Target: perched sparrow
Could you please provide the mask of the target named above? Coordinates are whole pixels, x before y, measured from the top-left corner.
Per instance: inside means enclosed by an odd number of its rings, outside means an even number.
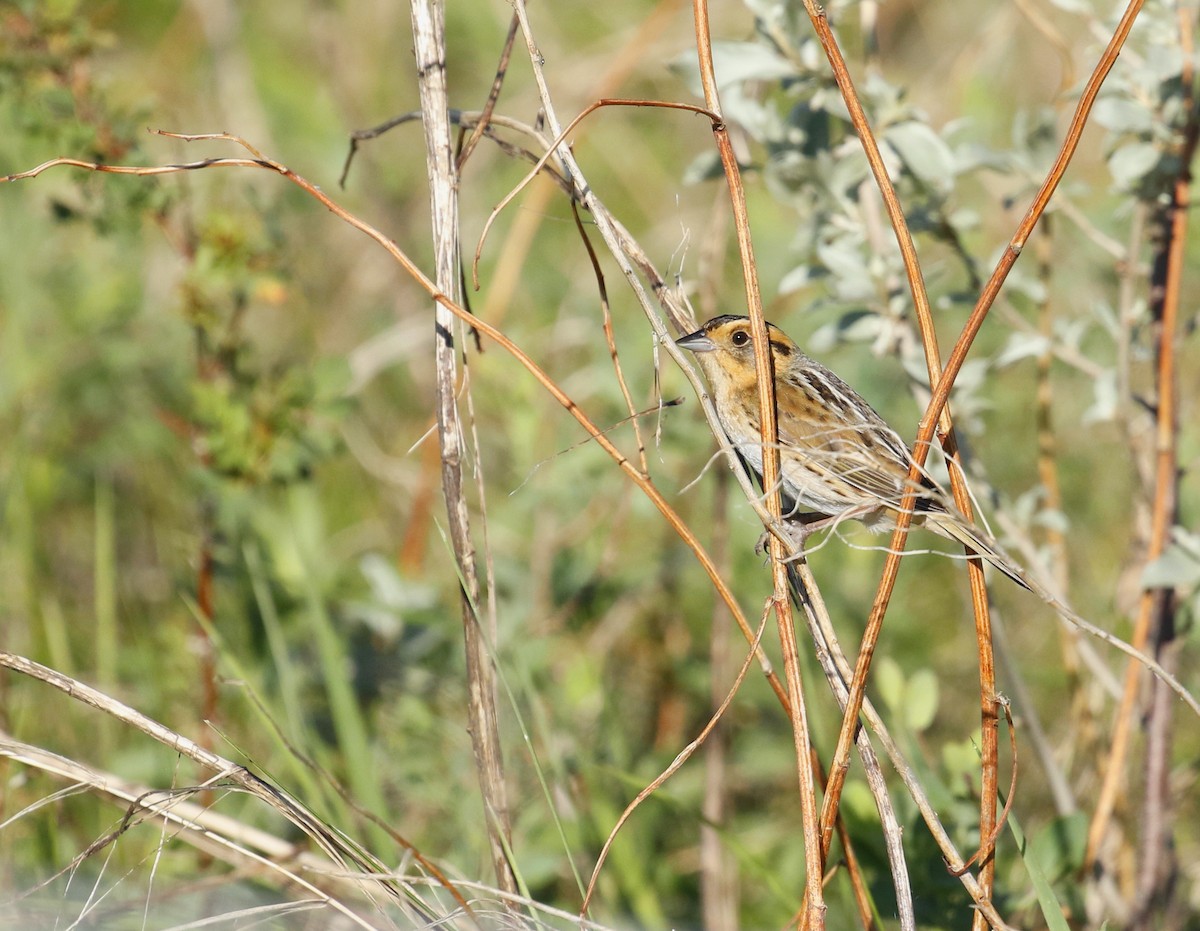
[[[905,443],[860,395],[826,367],[804,354],[780,329],[768,323],[774,371],[781,481],[785,515],[809,524],[817,517],[858,520],[874,531],[892,530],[908,483],[908,475],[913,459]],[[753,339],[748,317],[727,315],[712,318],[700,330],[676,340],[678,345],[693,352],[710,385],[716,412],[730,443],[761,479],[763,457]],[[944,491],[925,475],[917,491],[913,524],[926,527],[973,550],[1020,585],[1029,588],[1013,565],[957,511]]]

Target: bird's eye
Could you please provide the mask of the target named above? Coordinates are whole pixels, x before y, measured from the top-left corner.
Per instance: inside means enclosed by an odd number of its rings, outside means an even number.
[[[750,340],[750,334],[743,330],[736,330],[731,337],[731,341],[734,346],[740,347],[746,345]]]

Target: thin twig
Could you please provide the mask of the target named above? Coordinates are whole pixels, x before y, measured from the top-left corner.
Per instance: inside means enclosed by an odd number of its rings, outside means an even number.
[[[618,386],[629,413],[636,440],[641,471],[648,476],[649,470],[645,444],[633,399],[624,376],[615,340],[610,306],[602,268],[597,255],[586,232],[586,228],[580,215],[577,201],[571,200],[572,215],[579,235],[587,253],[595,278],[602,311],[603,330]]]
[[[506,76],[516,36],[519,29],[519,21],[515,14],[511,18],[508,32],[501,53],[491,88],[480,116],[457,156],[456,165],[456,173],[461,175],[463,168],[488,128]]]
[[[645,799],[656,791],[703,745],[726,711],[740,688],[754,659],[771,613],[769,605],[764,611],[750,649],[724,698],[695,739],[680,751],[672,762],[662,773],[641,789],[616,820],[597,857],[580,910],[580,916],[586,916],[603,866],[619,831]]]

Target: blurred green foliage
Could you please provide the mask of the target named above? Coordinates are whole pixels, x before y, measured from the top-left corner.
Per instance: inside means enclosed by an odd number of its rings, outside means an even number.
[[[60,170],[0,188],[0,485],[2,645],[93,683],[174,728],[260,769],[392,865],[403,855],[308,764],[312,760],[347,787],[352,798],[458,874],[487,881],[490,868],[465,715],[458,577],[441,531],[429,301],[384,255],[273,174],[220,170],[149,179]],[[517,868],[535,898],[571,911],[602,843],[625,804],[699,731],[731,673],[709,665],[712,627],[743,655],[694,560],[602,452],[499,348],[466,341],[478,452],[496,599],[498,661]],[[1154,339],[1145,296],[1146,229],[1178,165],[1180,51],[1171,11],[1151,5],[1111,80],[1048,234],[1049,271],[1023,258],[953,397],[986,505],[1048,560],[1047,527],[1070,530],[1072,598],[1122,635],[1141,568],[1135,538]],[[61,3],[0,3],[0,173],[21,171],[55,156],[142,166],[238,153],[226,144],[179,144],[143,130],[232,131],[333,192],[351,131],[415,107],[406,9],[328,4]],[[724,104],[744,143],[758,256],[774,319],[861,390],[907,436],[927,389],[899,258],[829,72],[795,4],[758,1],[719,11]],[[1077,72],[1051,74],[1038,32],[1010,8],[964,18],[955,4],[883,5],[875,55],[855,4],[830,4],[916,234],[944,340],[952,339],[1048,163],[1104,22],[1091,10],[1058,3],[1051,16]],[[914,555],[901,575],[873,691],[957,844],[977,845],[977,675],[961,572],[950,560]],[[508,208],[483,253],[474,310],[506,330],[602,425],[627,418],[604,341],[594,278],[561,196]],[[716,307],[741,307],[736,257],[712,211],[724,196],[702,121],[608,110],[581,128],[575,147],[592,185],[668,272],[717,282]],[[739,912],[745,927],[783,926],[796,909],[803,876],[791,735],[769,687],[752,673],[729,712],[728,817],[718,832],[740,881]],[[698,756],[632,817],[600,881],[598,917],[621,926],[699,926],[703,764]],[[1103,759],[1108,710],[1065,664],[1052,615],[998,582],[996,597],[1026,681],[1084,811]],[[692,399],[641,422],[653,478],[709,543],[728,545],[728,577],[752,617],[769,591],[752,512],[736,500],[715,520],[712,475],[684,491],[714,447]],[[4,675],[0,726],[19,737],[150,786],[195,782],[171,754],[28,681]],[[338,199],[429,265],[424,157],[416,122],[364,146]],[[627,0],[602,17],[535,14],[561,116],[598,96],[615,48],[627,48],[651,7]],[[0,830],[0,862],[12,888],[24,888],[67,863],[122,813],[77,796]],[[1053,807],[1038,763],[1024,760],[1016,807],[1041,870],[1071,914],[1094,916],[1076,879],[1086,820]],[[452,103],[473,110],[484,101],[511,8],[480,3],[449,9]],[[854,533],[815,552],[812,561],[846,645],[855,642],[877,578],[882,540]],[[969,902],[900,789],[895,791],[924,928],[961,927]],[[648,35],[635,70],[615,76],[621,95],[690,99],[690,26],[684,9]],[[637,406],[682,393],[683,379],[656,361],[648,327],[606,263],[619,352]],[[463,175],[464,251],[469,255],[490,209],[527,170],[485,143]],[[843,808],[879,912],[889,923],[895,906],[874,807],[855,774]],[[1048,510],[1036,467],[1035,364],[1048,349],[1059,353],[1051,378],[1064,503]],[[1043,921],[1023,856],[1001,842],[998,905],[1022,927]],[[1155,582],[1180,585],[1186,621],[1198,599],[1195,534],[1179,529],[1176,548],[1147,571]],[[1192,316],[1181,343],[1182,462],[1199,456],[1193,398],[1200,394]],[[1,769],[0,819],[58,788],[13,763]],[[539,110],[528,68],[516,55],[497,111],[533,123]],[[1179,861],[1200,855],[1195,791],[1179,793],[1174,814]],[[827,758],[839,718],[822,685],[813,684],[813,729]],[[176,844],[155,884],[199,875],[203,861]],[[121,840],[116,858],[133,870],[160,840],[151,832]],[[205,722],[203,641],[215,647],[219,705]],[[831,914],[848,923],[852,905],[843,870],[830,885]],[[1200,750],[1192,727],[1174,747],[1180,785]],[[280,823],[233,796],[221,810],[280,832]],[[1196,514],[1195,483],[1183,485],[1183,523]],[[1121,808],[1121,843],[1133,844],[1137,819]],[[212,583],[213,617],[204,619],[199,591]],[[632,456],[628,423],[610,434]]]

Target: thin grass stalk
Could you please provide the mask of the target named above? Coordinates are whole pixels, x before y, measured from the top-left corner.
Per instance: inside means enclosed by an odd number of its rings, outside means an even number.
[[[499,888],[513,894],[519,887],[506,851],[512,843],[497,711],[495,673],[480,626],[482,621],[476,610],[481,592],[466,500],[462,465],[464,430],[457,402],[457,369],[454,314],[438,303],[434,319],[438,425],[443,493],[447,508],[449,537],[455,553],[462,590],[461,600],[467,673],[467,714],[484,807],[493,867]],[[434,242],[437,290],[460,301],[461,263],[459,243],[456,163],[453,156],[446,73],[444,6],[442,0],[413,0],[411,9],[418,82],[425,135]]]
[[[371,875],[366,877],[398,901],[403,897],[397,886],[389,879],[382,863],[340,834],[330,828],[292,797],[244,767],[222,757],[97,689],[17,654],[0,651],[0,665],[50,685],[76,701],[89,706],[167,746],[177,753],[218,774],[221,780],[235,786],[271,806],[311,838],[314,843],[344,869]]]
[[[463,168],[488,128],[507,73],[516,36],[519,30],[519,20],[515,14],[511,18],[508,32],[502,48],[493,82],[478,121],[459,149],[455,162],[456,174],[461,175]]]
[[[118,683],[119,631],[117,614],[116,585],[117,563],[115,522],[116,518],[115,493],[111,477],[99,474],[96,480],[94,495],[94,552],[93,575],[93,609],[95,617],[94,642],[95,646],[94,661],[98,680],[106,687],[113,687]]]
[[[624,376],[616,344],[610,304],[602,268],[595,250],[587,234],[585,225],[579,211],[578,201],[571,199],[572,215],[577,232],[584,246],[596,283],[601,309],[604,336],[617,383],[628,412],[637,447],[639,465],[643,474],[650,475],[645,443],[636,406]]]

